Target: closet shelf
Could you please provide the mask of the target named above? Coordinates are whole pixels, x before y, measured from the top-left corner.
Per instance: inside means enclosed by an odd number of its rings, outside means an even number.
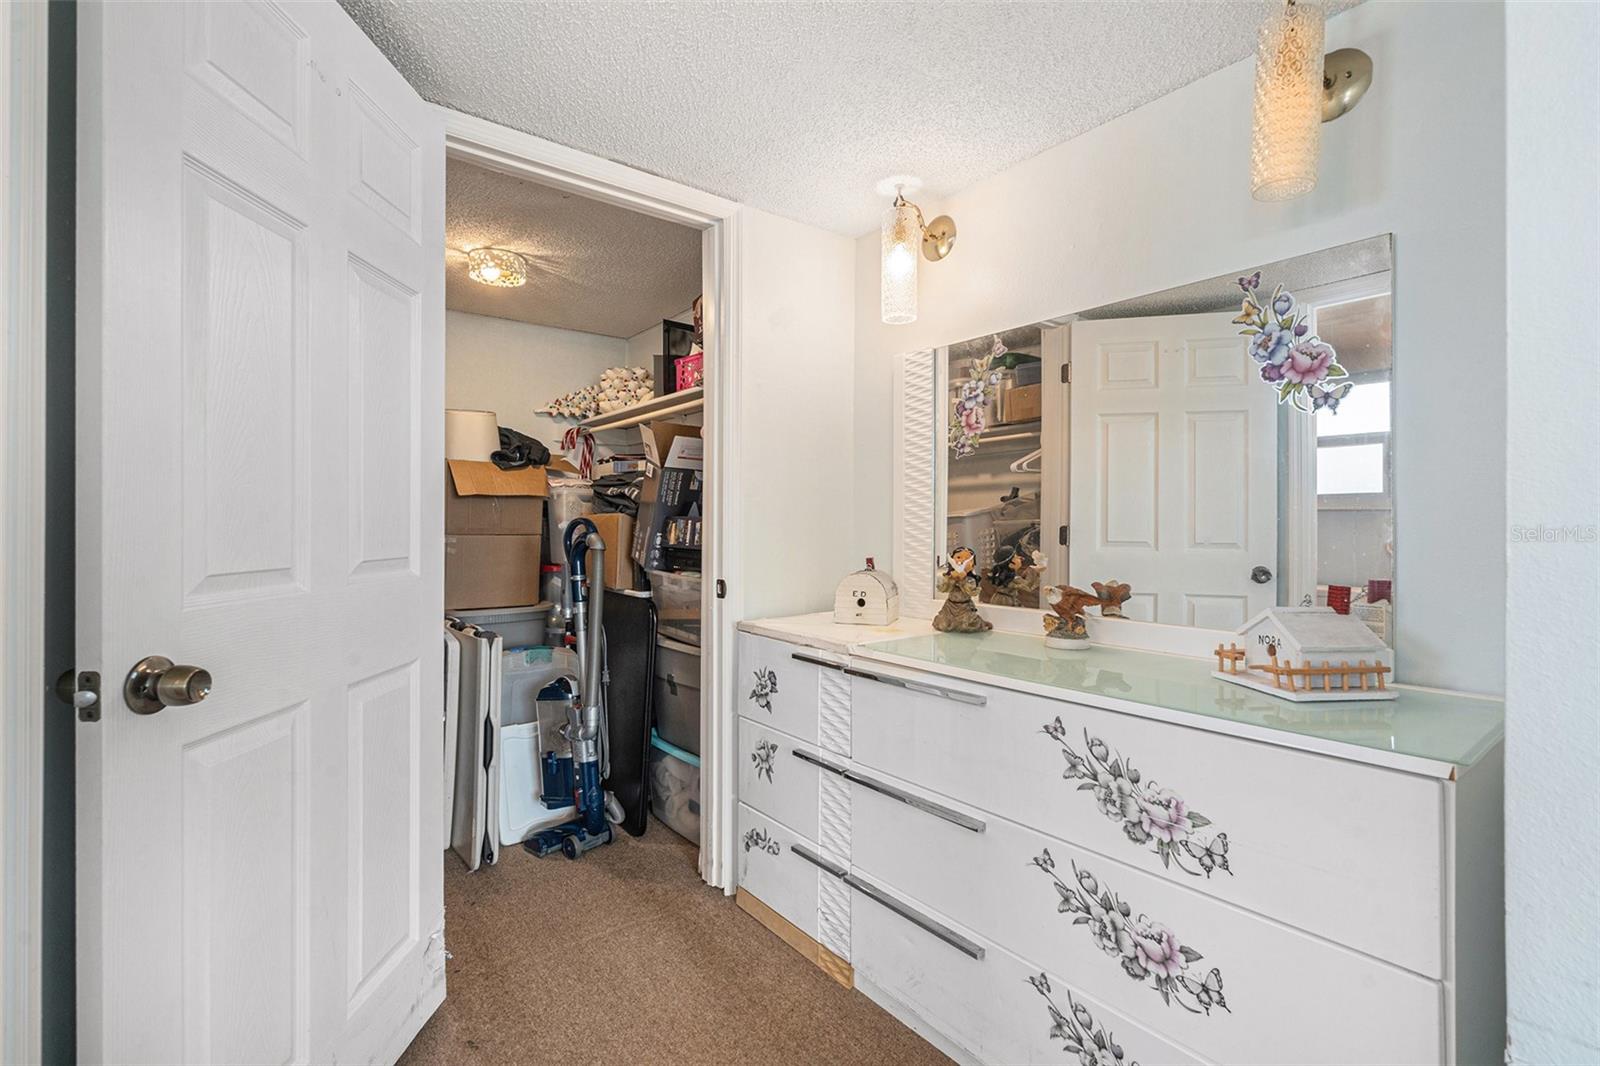
[[[694,387],[644,401],[620,410],[596,416],[579,423],[580,427],[591,432],[626,428],[667,417],[701,412],[704,404],[703,387]]]

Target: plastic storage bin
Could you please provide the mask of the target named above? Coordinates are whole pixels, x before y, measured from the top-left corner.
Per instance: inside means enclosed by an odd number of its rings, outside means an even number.
[[[448,612],[463,622],[500,634],[505,650],[544,646],[547,635],[547,623],[552,605],[549,601],[534,605]]]
[[[700,770],[698,757],[668,744],[653,731],[649,770],[651,810],[655,817],[675,832],[696,844],[700,841],[701,806],[700,799]]]
[[[564,532],[572,520],[593,511],[594,496],[592,482],[585,479],[563,478],[551,478],[548,485],[549,497],[548,520],[551,535],[549,557],[555,563],[565,563]]]
[[[655,728],[662,740],[695,755],[699,755],[701,703],[699,648],[666,639],[659,639],[655,658],[654,697]]]
[[[656,603],[659,635],[697,647],[701,644],[701,573],[649,571],[651,591]]]

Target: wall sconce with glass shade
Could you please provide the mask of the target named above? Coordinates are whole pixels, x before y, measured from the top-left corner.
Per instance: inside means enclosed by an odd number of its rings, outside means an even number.
[[[941,215],[926,223],[919,206],[905,199],[906,188],[915,191],[921,185],[915,178],[890,178],[878,186],[881,195],[893,191],[894,199],[884,218],[881,233],[881,319],[886,324],[896,325],[913,323],[916,319],[918,307],[918,251],[931,262],[941,261],[952,251],[956,237],[956,226],[949,216]]]
[[[1369,55],[1357,49],[1341,49],[1324,56],[1325,12],[1319,0],[1288,0],[1268,15],[1259,29],[1255,79],[1251,163],[1252,196],[1259,201],[1284,201],[1310,192],[1317,183],[1322,123],[1338,118],[1353,108],[1371,85],[1373,68]]]
[[[483,284],[500,287],[518,287],[524,285],[527,279],[527,264],[523,256],[517,252],[491,247],[482,247],[469,250],[467,254],[470,278]]]

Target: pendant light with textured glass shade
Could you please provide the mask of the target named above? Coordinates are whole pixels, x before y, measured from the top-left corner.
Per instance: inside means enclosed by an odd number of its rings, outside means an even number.
[[[885,215],[881,231],[881,278],[880,301],[881,319],[885,324],[900,325],[916,322],[918,307],[918,248],[929,261],[936,262],[945,258],[953,248],[956,236],[955,224],[949,216],[941,215],[925,223],[919,206],[906,200],[903,194],[903,179],[892,179],[895,199]]]
[[[1252,196],[1261,201],[1286,200],[1309,192],[1316,187],[1323,117],[1325,12],[1316,0],[1286,0],[1281,8],[1268,15],[1260,28],[1256,66],[1251,163]]]

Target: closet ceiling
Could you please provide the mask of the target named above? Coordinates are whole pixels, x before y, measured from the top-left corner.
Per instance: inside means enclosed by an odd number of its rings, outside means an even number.
[[[853,236],[876,228],[885,205],[873,188],[882,177],[909,172],[925,180],[924,200],[936,200],[1251,54],[1266,4],[1256,0],[1153,2],[938,0],[789,0],[780,4],[731,0],[460,2],[397,0],[341,0],[347,10],[426,99],[783,215]],[[1236,119],[1248,128],[1251,102],[1241,98]],[[1330,14],[1354,5],[1357,0],[1329,0]]]
[[[622,338],[630,337],[689,307],[701,291],[700,231],[450,158],[446,170],[446,304],[449,309]],[[494,246],[522,253],[528,262],[527,284],[512,289],[489,286],[469,279],[465,251],[479,246]]]

